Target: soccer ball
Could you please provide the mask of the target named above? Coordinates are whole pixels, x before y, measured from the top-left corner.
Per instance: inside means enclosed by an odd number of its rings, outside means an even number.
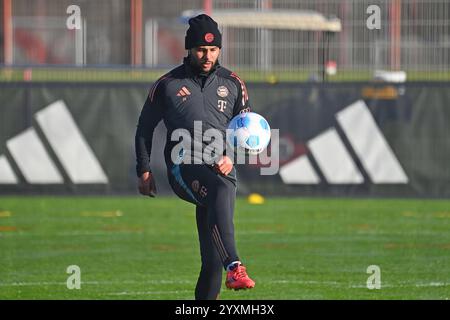
[[[270,141],[271,135],[270,127],[265,118],[258,114],[253,112],[245,112],[234,117],[229,123],[227,131],[227,143],[238,152],[254,155],[261,153],[268,145]]]

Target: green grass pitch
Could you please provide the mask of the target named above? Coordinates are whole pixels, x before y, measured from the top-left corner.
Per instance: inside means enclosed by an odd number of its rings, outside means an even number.
[[[450,299],[450,200],[340,199],[267,198],[265,205],[252,205],[241,197],[236,204],[235,222],[238,251],[256,285],[255,289],[244,291],[229,291],[222,287],[221,299],[286,299],[290,300],[311,299]],[[193,206],[176,198],[164,197],[155,198],[129,197],[0,197],[0,299],[193,299],[193,293],[200,265],[200,261]],[[81,288],[69,290],[66,285],[68,277],[67,267],[71,265],[78,265],[81,271]],[[381,288],[369,290],[367,268],[371,265],[380,266]]]

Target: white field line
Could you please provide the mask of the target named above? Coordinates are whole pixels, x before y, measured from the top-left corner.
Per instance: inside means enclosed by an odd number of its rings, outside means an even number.
[[[81,285],[89,285],[100,286],[104,285],[139,284],[150,285],[173,284],[195,284],[195,281],[185,280],[153,280],[143,281],[126,280],[122,281],[81,281]],[[334,281],[319,281],[309,280],[305,281],[299,280],[276,280],[268,282],[272,284],[287,284],[310,285],[330,286],[344,288],[366,288],[366,284],[354,284],[347,285]],[[404,283],[392,284],[381,284],[381,288],[419,287],[445,287],[450,286],[450,282],[430,282],[414,283],[402,282]],[[47,282],[0,282],[0,287],[14,287],[37,286],[66,286],[66,282]],[[114,293],[116,294],[136,294],[132,293],[122,292],[124,293]],[[161,291],[161,293],[169,293],[169,291]],[[144,292],[138,293],[137,294],[148,294]],[[184,292],[184,290],[179,291],[173,291],[176,292]],[[148,292],[154,292],[153,290]]]
[[[151,234],[148,230],[122,230],[100,231],[77,231],[59,232],[50,235],[41,233],[25,231],[18,230],[14,232],[0,232],[0,237],[42,237],[46,238],[57,237],[66,237],[89,236],[105,236],[110,237],[114,236],[121,235]],[[239,235],[267,234],[276,234],[281,232],[266,230],[262,230],[260,231],[256,230],[254,231],[245,231],[239,232]],[[168,232],[167,235],[175,235],[179,236],[192,235],[194,231],[192,232]]]
[[[450,286],[450,282],[439,282],[419,283],[408,283],[388,284],[383,284],[383,282],[381,282],[381,289],[386,288],[395,288],[414,287],[418,287],[416,288],[425,287],[445,287]],[[367,288],[367,284],[362,284],[364,285],[350,285],[349,288]]]
[[[106,295],[124,296],[125,295],[155,295],[170,294],[174,294],[191,293],[192,295],[192,290],[176,290],[174,291],[155,291],[135,292],[128,292],[126,291],[122,292],[118,292],[106,293]]]
[[[307,284],[319,285],[336,286],[342,286],[342,284],[334,281],[323,281],[305,280],[306,281],[300,280],[273,280],[275,281],[270,281],[270,283],[281,284],[302,284],[300,285]]]
[[[109,285],[132,284],[147,284],[151,285],[152,284],[156,285],[165,284],[194,284],[194,281],[184,280],[153,280],[143,281],[125,280],[123,281],[81,281],[81,286],[86,285],[95,285],[99,286],[104,285]],[[53,281],[47,282],[42,282],[0,282],[0,287],[13,287],[18,286],[16,287],[29,286],[66,286],[66,282],[59,282]]]
[[[366,283],[362,284],[354,285],[345,285],[341,283],[334,281],[317,281],[311,280],[307,281],[297,280],[276,280],[274,281],[270,281],[270,283],[287,284],[311,285],[332,286],[344,288],[367,288]],[[381,288],[390,288],[411,287],[443,287],[450,286],[450,282],[440,282],[418,283],[403,282],[396,284],[381,284]]]

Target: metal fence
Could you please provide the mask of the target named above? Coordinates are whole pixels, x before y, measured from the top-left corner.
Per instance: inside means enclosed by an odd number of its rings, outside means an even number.
[[[251,79],[308,80],[318,76],[327,62],[328,80],[354,80],[371,78],[375,70],[406,70],[409,80],[450,80],[450,2],[446,0],[245,0],[170,0],[163,2],[156,0],[106,0],[86,1],[64,0],[2,0],[1,46],[0,61],[4,64],[0,78],[4,80],[15,79],[10,70],[5,74],[5,67],[65,66],[123,68],[168,69],[178,64],[186,53],[184,49],[184,35],[188,25],[181,18],[183,11],[194,9],[211,11],[212,15],[219,11],[251,9],[255,11],[288,10],[292,12],[308,10],[320,13],[327,18],[337,17],[341,22],[342,31],[326,35],[321,31],[278,30],[262,28],[256,24],[254,28],[222,27],[224,38],[222,64],[241,72],[242,76]],[[68,30],[66,23],[71,14],[68,9],[72,4],[80,7],[81,29]],[[25,71],[17,78],[28,76]]]

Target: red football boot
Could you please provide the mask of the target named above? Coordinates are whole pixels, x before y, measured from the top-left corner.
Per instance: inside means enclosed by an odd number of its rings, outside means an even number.
[[[255,286],[255,282],[247,276],[246,269],[243,265],[238,265],[232,270],[227,272],[226,280],[225,283],[227,288],[236,290],[253,288]]]

